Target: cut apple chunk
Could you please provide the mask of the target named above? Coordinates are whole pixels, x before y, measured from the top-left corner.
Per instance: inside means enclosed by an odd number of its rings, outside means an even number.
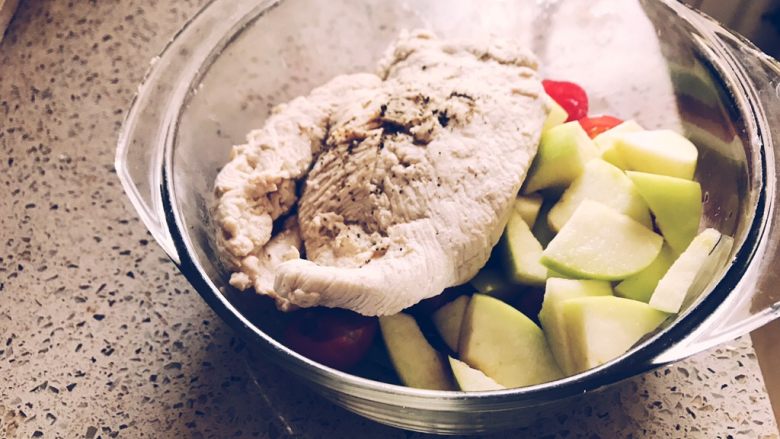
[[[502,239],[503,263],[507,273],[511,280],[517,283],[529,285],[543,285],[547,277],[547,268],[540,263],[543,248],[533,235],[528,225],[517,211],[512,211]]]
[[[472,368],[465,363],[449,356],[449,361],[454,377],[460,389],[464,391],[485,391],[506,389],[507,388],[499,384],[479,370]]]
[[[427,341],[413,317],[407,314],[401,313],[390,316],[381,316],[379,320],[381,332],[392,363],[399,377],[404,384],[410,387],[437,390],[450,390],[454,388],[448,368],[440,355]]]
[[[507,387],[518,387],[532,385],[559,379],[563,376],[549,348],[542,330],[521,312],[501,301],[492,297],[476,294],[472,298],[466,311],[461,334],[459,351],[461,360],[481,371],[501,385]]]
[[[666,242],[657,257],[647,268],[636,274],[627,278],[615,286],[615,295],[626,298],[648,303],[659,281],[666,273],[676,258],[676,254]]]
[[[637,132],[622,133],[615,135],[615,146],[627,170],[631,170],[675,177],[691,180],[695,172],[698,155],[698,151],[695,145],[685,137],[671,130],[650,130]]]
[[[563,124],[567,120],[569,116],[565,109],[553,99],[546,95],[545,96],[545,102],[548,107],[549,111],[545,120],[542,130],[543,132],[548,130],[556,126]]]
[[[549,212],[548,219],[551,229],[560,230],[582,201],[587,199],[599,202],[623,214],[627,215],[648,228],[653,227],[648,206],[629,178],[618,168],[611,164],[599,159],[594,159],[586,164],[583,172],[563,194],[560,200]]]
[[[723,265],[731,250],[733,239],[713,229],[709,228],[700,233],[674,262],[658,283],[650,299],[649,304],[656,309],[670,313],[677,313],[685,303],[698,296],[709,283],[714,275]]]
[[[621,169],[625,169],[626,165],[617,149],[615,139],[616,135],[626,133],[637,132],[645,130],[639,124],[632,120],[624,122],[617,126],[600,134],[593,139],[599,152],[601,159],[608,162]]]
[[[598,152],[593,142],[578,122],[574,121],[559,125],[543,132],[538,152],[525,183],[523,191],[527,194],[548,188],[565,188],[582,173],[585,163],[598,156]]]
[[[616,358],[625,353],[644,336],[655,329],[667,318],[667,314],[655,309],[644,303],[628,299],[611,296],[574,298],[563,302],[562,311],[574,372],[579,372],[598,366]]]
[[[663,243],[663,238],[632,219],[600,203],[590,200],[583,200],[568,221],[543,252],[541,262],[552,270],[577,278],[608,280],[622,280],[647,268],[657,256]]]
[[[628,171],[627,175],[634,183],[637,190],[648,204],[655,217],[657,225],[665,239],[676,253],[680,254],[686,249],[697,233],[702,214],[702,193],[700,184],[694,181],[661,175]]]
[[[556,232],[551,229],[549,225],[549,213],[554,204],[548,201],[543,203],[536,220],[531,229],[534,236],[543,247],[546,247],[555,236]]]
[[[498,297],[509,292],[513,289],[511,284],[507,281],[497,268],[491,267],[483,267],[474,278],[472,278],[469,282],[479,293]]]
[[[570,353],[568,339],[565,328],[565,320],[563,315],[562,304],[567,300],[580,297],[599,296],[609,296],[613,294],[610,283],[605,281],[585,280],[574,280],[551,278],[547,280],[542,308],[539,314],[539,318],[551,350],[557,362],[564,374],[570,375],[576,372]]]
[[[432,318],[434,325],[442,338],[448,346],[453,352],[457,352],[461,326],[467,305],[469,301],[469,297],[464,295],[459,297],[443,306],[433,313]]]
[[[518,196],[514,204],[514,209],[519,213],[522,218],[530,227],[534,225],[542,205],[543,199],[541,195],[537,194],[532,194],[524,196]]]

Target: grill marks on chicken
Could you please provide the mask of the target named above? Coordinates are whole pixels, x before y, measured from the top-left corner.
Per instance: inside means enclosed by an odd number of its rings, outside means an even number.
[[[338,77],[313,92],[278,108],[261,129],[250,133],[247,144],[235,147],[230,162],[217,177],[215,221],[222,232],[216,239],[224,260],[234,273],[230,283],[241,289],[251,288],[274,297],[283,309],[291,305],[345,307],[367,315],[391,314],[441,292],[444,288],[465,282],[483,266],[501,234],[512,203],[536,151],[545,111],[533,56],[507,43],[465,44],[438,40],[424,31],[402,36],[381,61],[379,75],[351,75]],[[307,259],[299,259],[300,242],[293,242],[273,258],[261,258],[274,243],[270,236],[273,221],[298,201],[298,228]],[[294,181],[305,178],[301,199],[295,200]]]

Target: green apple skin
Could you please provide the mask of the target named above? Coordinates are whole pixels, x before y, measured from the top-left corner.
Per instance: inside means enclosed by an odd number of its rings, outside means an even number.
[[[621,157],[619,152],[616,147],[615,136],[617,134],[643,131],[644,130],[636,121],[630,120],[622,123],[598,135],[593,139],[599,152],[601,159],[608,162],[621,169],[626,169],[626,165]]]
[[[392,363],[399,377],[404,384],[410,387],[435,390],[454,390],[454,385],[447,366],[438,352],[430,346],[413,317],[407,314],[401,313],[393,315],[379,317],[380,329]]]
[[[472,298],[467,308],[461,332],[459,349],[460,359],[470,366],[479,370],[502,386],[509,388],[538,384],[562,378],[562,374],[549,348],[542,330],[522,313],[509,305],[493,297],[475,294]]]
[[[432,314],[432,320],[438,332],[447,345],[453,352],[457,352],[462,323],[466,308],[470,299],[469,296],[459,296],[459,297],[443,306]]]
[[[593,142],[578,122],[572,121],[552,128],[542,133],[540,146],[525,183],[523,194],[529,194],[547,188],[565,188],[582,173],[585,163],[598,156],[598,152]]]
[[[496,267],[490,266],[486,266],[481,269],[474,278],[469,281],[470,285],[475,288],[478,293],[499,297],[512,291],[516,288],[506,280],[501,272]]]
[[[483,391],[502,390],[507,388],[502,386],[479,370],[472,368],[465,363],[449,356],[449,362],[456,382],[461,390],[466,391]]]
[[[549,213],[548,220],[552,230],[560,230],[582,201],[587,199],[599,202],[619,212],[628,216],[648,228],[652,228],[652,222],[648,205],[623,171],[611,164],[599,159],[594,159],[587,163],[582,174],[572,183]]]
[[[657,257],[647,268],[636,274],[627,278],[615,286],[615,295],[617,296],[648,303],[660,279],[664,276],[675,260],[677,255],[667,243],[665,243]]]
[[[613,360],[631,349],[642,337],[656,329],[669,316],[665,313],[657,310],[642,302],[611,296],[573,298],[563,302],[562,312],[572,360],[575,372],[581,372]]]
[[[720,233],[716,230],[708,228],[695,237],[688,247],[674,262],[658,283],[649,301],[649,305],[659,310],[669,313],[677,313],[686,302],[690,302],[702,292],[725,262],[733,244],[733,239]]]
[[[514,204],[514,208],[529,226],[533,226],[537,218],[543,202],[542,196],[538,194],[529,194],[531,195],[518,196]]]
[[[545,120],[542,131],[546,131],[556,126],[563,124],[567,120],[569,116],[565,109],[549,96],[545,95],[545,102],[549,109],[547,117]]]
[[[563,303],[567,300],[580,297],[601,296],[612,296],[612,289],[610,283],[605,281],[589,280],[575,280],[551,278],[547,280],[542,308],[539,314],[540,322],[552,352],[563,373],[569,375],[576,373],[570,353],[562,308]]]
[[[526,285],[543,285],[547,277],[547,268],[539,262],[543,251],[542,246],[533,235],[529,227],[517,211],[512,211],[501,241],[503,253],[502,261],[507,274],[511,281]]]
[[[627,170],[631,170],[692,180],[695,172],[698,156],[698,150],[692,142],[683,136],[671,130],[646,130],[638,132],[622,133],[615,136],[615,146]]]
[[[655,217],[657,226],[671,247],[678,254],[683,252],[697,234],[702,215],[702,192],[700,184],[694,181],[679,178],[639,172],[627,171],[627,175],[633,182],[637,190],[648,204]]]
[[[600,203],[590,200],[583,200],[569,220],[542,253],[541,262],[550,269],[571,277],[602,280],[622,280],[647,268],[657,256],[663,244],[663,238],[632,219]]]

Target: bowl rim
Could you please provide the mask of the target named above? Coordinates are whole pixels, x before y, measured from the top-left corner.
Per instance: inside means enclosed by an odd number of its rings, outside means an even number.
[[[463,408],[463,402],[489,402],[498,407],[510,403],[514,409],[519,398],[532,404],[577,395],[597,389],[659,366],[653,360],[691,333],[731,294],[738,291],[737,287],[757,252],[768,219],[767,188],[767,155],[773,152],[763,142],[754,140],[752,146],[756,148],[758,161],[753,178],[760,182],[754,205],[749,206],[753,213],[746,225],[746,234],[729,266],[708,293],[675,320],[670,326],[616,359],[582,373],[551,382],[525,387],[483,392],[443,391],[412,388],[368,379],[322,365],[293,351],[261,330],[245,317],[239,311],[205,274],[193,251],[191,242],[182,231],[186,230],[177,206],[173,176],[173,148],[176,136],[169,136],[166,140],[160,190],[165,217],[164,221],[180,259],[178,266],[184,275],[214,311],[245,339],[254,341],[276,364],[283,364],[297,375],[334,390],[373,400],[381,393],[390,397],[393,404],[440,410]],[[740,114],[754,118],[744,122],[749,129],[760,130],[762,123],[740,106]],[[671,0],[658,0],[686,18],[682,11],[693,12]],[[219,6],[217,1],[211,0],[185,26],[200,18],[210,8]],[[712,32],[703,23],[687,20],[706,36]],[[742,87],[750,85],[745,78],[734,70],[732,80],[736,79]],[[267,2],[260,16],[279,2]],[[425,403],[435,398],[440,404],[435,408]],[[720,50],[720,55],[728,58],[732,56],[727,50]],[[170,105],[181,113],[185,105]],[[159,56],[166,56],[169,45]],[[718,49],[717,38],[711,42]],[[207,71],[203,70],[194,83]],[[180,30],[175,38],[183,36]],[[178,124],[180,114],[174,120]]]

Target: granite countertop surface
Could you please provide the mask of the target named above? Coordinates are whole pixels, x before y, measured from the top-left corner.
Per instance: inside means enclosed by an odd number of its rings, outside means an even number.
[[[424,436],[379,425],[330,404],[275,366],[259,363],[255,382],[246,369],[246,346],[219,320],[156,245],[126,201],[112,166],[118,129],[149,62],[175,32],[203,4],[203,0],[42,0],[23,1],[0,48],[0,393],[0,438],[96,438],[361,437],[400,438]],[[655,437],[750,438],[777,437],[778,432],[750,341],[745,338],[670,366],[637,377],[556,412],[511,437]]]

